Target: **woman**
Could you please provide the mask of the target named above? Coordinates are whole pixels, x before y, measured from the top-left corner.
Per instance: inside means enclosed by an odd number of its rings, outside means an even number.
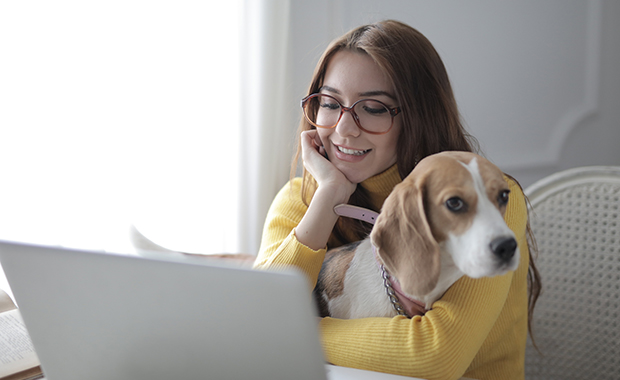
[[[444,65],[430,42],[415,29],[396,21],[385,21],[360,27],[332,42],[317,65],[307,98],[303,99],[304,117],[300,125],[300,143],[292,170],[301,156],[304,170],[303,177],[293,179],[277,194],[267,217],[261,247],[255,264],[256,268],[275,268],[293,265],[304,271],[314,287],[327,249],[364,238],[372,227],[353,219],[339,218],[332,209],[336,204],[349,203],[379,211],[388,194],[414,167],[419,160],[431,154],[448,150],[473,151],[475,142],[464,130]],[[523,194],[515,180],[509,180],[512,192],[505,219],[517,236],[522,255],[520,266],[516,271],[500,277],[479,279],[461,278],[424,316],[343,320],[325,318],[321,320],[322,342],[329,362],[339,365],[431,379],[450,379],[465,376],[478,379],[523,379],[524,355],[528,321],[540,288],[537,272],[530,259],[527,234],[527,211]],[[528,302],[528,286],[531,290]]]

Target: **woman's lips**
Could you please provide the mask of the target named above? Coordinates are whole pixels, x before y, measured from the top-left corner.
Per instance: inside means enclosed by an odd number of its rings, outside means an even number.
[[[343,161],[352,162],[358,162],[364,159],[373,149],[361,150],[341,146],[337,145],[334,145],[336,149],[335,150],[335,154],[337,158]]]

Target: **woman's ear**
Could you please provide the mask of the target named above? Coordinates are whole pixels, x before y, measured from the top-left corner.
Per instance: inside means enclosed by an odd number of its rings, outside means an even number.
[[[395,187],[392,193],[386,200],[370,236],[372,243],[376,248],[378,256],[390,273],[400,281],[402,290],[408,295],[422,297],[434,289],[438,281],[440,272],[440,255],[439,246],[433,236],[425,213],[423,185],[409,181],[405,181]]]

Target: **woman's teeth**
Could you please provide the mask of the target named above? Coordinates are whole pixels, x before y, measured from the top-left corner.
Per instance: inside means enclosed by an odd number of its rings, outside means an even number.
[[[337,147],[340,152],[350,155],[362,155],[367,153],[371,150],[355,150],[344,148],[339,146]]]

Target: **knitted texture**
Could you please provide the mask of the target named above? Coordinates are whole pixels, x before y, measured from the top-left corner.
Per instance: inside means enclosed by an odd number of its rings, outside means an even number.
[[[531,225],[539,247],[538,267],[542,276],[543,290],[534,314],[534,336],[542,356],[528,343],[526,358],[526,378],[534,380],[573,379],[618,379],[620,375],[620,302],[620,167],[615,173],[608,168],[603,170],[597,178],[595,168],[556,174],[554,181],[548,181],[541,186],[534,185],[530,199],[532,203]],[[591,177],[582,177],[588,172]]]

